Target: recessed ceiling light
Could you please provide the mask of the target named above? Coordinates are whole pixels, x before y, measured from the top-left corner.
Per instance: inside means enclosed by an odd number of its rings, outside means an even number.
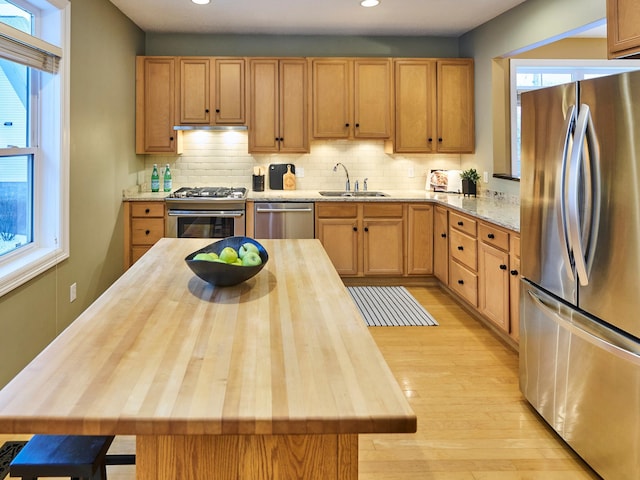
[[[372,7],[376,6],[381,2],[378,0],[362,0],[360,3],[361,6],[366,7]]]
[[[209,4],[210,2],[210,0],[192,0],[193,3],[201,5]]]

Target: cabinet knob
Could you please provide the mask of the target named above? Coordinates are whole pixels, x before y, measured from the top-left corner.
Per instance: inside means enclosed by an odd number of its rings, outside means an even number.
[[[172,135],[170,138],[170,141],[174,141],[174,137]]]
[[[357,230],[357,226],[354,226],[353,229],[354,232],[357,232],[358,228]]]
[[[490,233],[486,236],[490,239],[494,239],[495,237],[496,236],[492,233]]]
[[[280,142],[283,142],[284,140],[283,136],[282,138],[281,136],[279,139]]]
[[[347,127],[347,128],[351,125],[349,123],[345,123],[345,127]]]
[[[447,234],[446,233],[442,233],[441,236],[442,238],[446,238],[447,236]]]
[[[220,113],[220,109],[217,108],[215,111],[216,113]]]
[[[209,109],[205,109],[205,113],[209,113],[211,111]]]
[[[518,270],[514,270],[516,269],[512,270],[511,269],[510,274],[514,276],[518,275],[519,271],[518,273]]]
[[[441,143],[442,143],[443,139],[442,138],[438,138],[438,142]]]
[[[149,214],[150,213],[150,209],[148,208],[145,209],[145,214]]]
[[[366,232],[370,231],[369,230],[368,227],[365,227],[364,230]]]
[[[458,280],[457,283],[461,285],[465,284],[464,283],[464,281],[462,280]]]
[[[463,251],[464,249],[464,247],[463,246],[459,246],[456,248],[460,251]]]
[[[356,123],[355,126],[357,128],[359,128],[360,125],[358,124],[360,123]]]
[[[146,230],[145,233],[145,235],[149,235],[150,234],[150,230]]]
[[[428,139],[429,144],[430,143],[434,140],[430,137]]]
[[[507,270],[507,265],[503,264],[502,264],[498,267],[502,270]]]
[[[463,224],[463,221],[458,221],[457,224],[459,226],[463,226],[464,222]]]

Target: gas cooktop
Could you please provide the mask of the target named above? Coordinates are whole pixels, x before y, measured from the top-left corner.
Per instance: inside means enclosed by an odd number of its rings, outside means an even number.
[[[202,200],[222,200],[229,199],[242,200],[246,198],[247,194],[247,189],[243,187],[183,187],[167,195],[169,199],[177,199],[196,198]]]

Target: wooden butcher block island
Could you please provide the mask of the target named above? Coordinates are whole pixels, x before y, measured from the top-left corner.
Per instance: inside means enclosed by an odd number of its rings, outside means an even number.
[[[188,254],[214,241],[205,239],[162,239],[118,280],[0,392],[0,433],[136,434],[136,477],[143,480],[232,479],[358,479],[358,433],[416,432],[416,418],[324,250],[318,240],[263,240],[270,257],[263,271],[245,283],[231,287],[215,288],[195,276],[183,260]]]

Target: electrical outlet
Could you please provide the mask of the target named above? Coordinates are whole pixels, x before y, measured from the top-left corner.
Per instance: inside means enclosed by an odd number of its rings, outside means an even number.
[[[77,291],[77,285],[78,284],[74,283],[70,286],[70,302],[74,302],[76,300],[77,294],[76,289]]]
[[[410,166],[408,170],[408,177],[410,178],[414,178],[415,174],[415,171],[413,166]]]
[[[489,179],[488,172],[484,171],[486,172],[483,172],[483,181],[485,184],[488,183]]]
[[[303,178],[304,176],[304,168],[302,167],[297,167],[295,176],[299,178]]]

